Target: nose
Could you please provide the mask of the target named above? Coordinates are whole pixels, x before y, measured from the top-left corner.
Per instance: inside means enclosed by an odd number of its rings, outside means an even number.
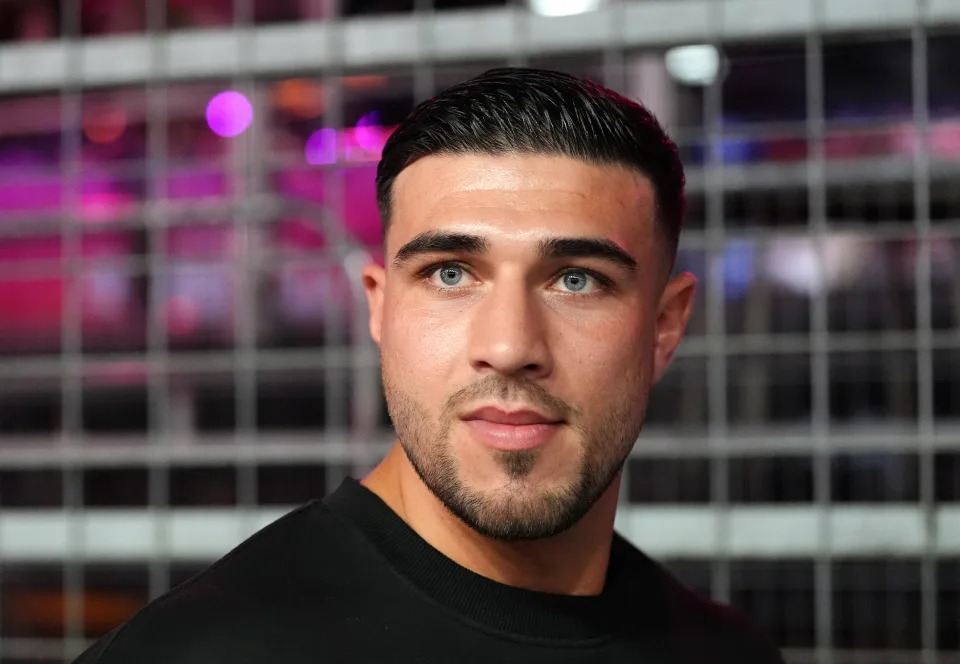
[[[519,376],[530,379],[543,378],[552,371],[552,358],[547,340],[547,328],[546,313],[526,285],[519,283],[500,283],[485,295],[483,301],[472,310],[473,319],[470,326],[469,357],[473,369],[481,373],[493,371],[504,375]]]

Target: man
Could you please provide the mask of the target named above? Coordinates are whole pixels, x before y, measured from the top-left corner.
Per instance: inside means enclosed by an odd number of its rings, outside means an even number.
[[[380,465],[360,483],[349,480],[325,500],[309,503],[256,534],[205,572],[151,604],[80,657],[82,664],[204,664],[341,662],[611,662],[768,664],[781,661],[777,650],[733,613],[697,597],[612,531],[623,465],[640,431],[651,386],[666,370],[690,315],[696,281],[688,274],[671,277],[684,206],[684,175],[675,147],[646,109],[594,84],[558,72],[501,68],[460,84],[421,104],[388,140],[376,179],[385,237],[386,265],[363,270],[372,337],[380,347],[386,399],[399,438]]]

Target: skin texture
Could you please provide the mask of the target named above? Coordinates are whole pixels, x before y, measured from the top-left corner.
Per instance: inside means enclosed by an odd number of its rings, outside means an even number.
[[[590,164],[563,156],[511,155],[433,155],[415,162],[397,176],[387,238],[385,267],[367,266],[362,276],[370,307],[370,333],[380,349],[385,395],[398,437],[388,456],[363,482],[435,548],[465,567],[494,580],[529,589],[568,594],[595,594],[603,590],[622,466],[640,431],[651,387],[667,369],[690,315],[696,280],[689,274],[668,278],[672,259],[656,226],[654,191],[646,177],[624,166]],[[558,422],[546,442],[531,450],[507,451],[491,448],[462,417],[488,405],[504,411],[534,410]],[[450,235],[468,236],[469,242],[435,241]],[[569,240],[598,241],[571,251]]]

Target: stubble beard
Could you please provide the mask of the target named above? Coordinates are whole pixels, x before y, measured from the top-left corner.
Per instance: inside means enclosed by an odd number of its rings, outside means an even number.
[[[451,413],[455,406],[485,396],[496,395],[503,399],[523,397],[525,402],[540,404],[554,412],[561,406],[572,420],[580,420],[575,410],[549,394],[539,385],[491,374],[450,397],[439,420],[431,419],[428,411],[390,380],[385,366],[383,380],[388,409],[403,450],[419,477],[449,511],[479,534],[500,541],[532,540],[553,536],[570,528],[582,518],[617,477],[639,433],[645,409],[645,397],[640,404],[620,397],[598,418],[592,431],[568,423],[579,438],[581,457],[576,474],[563,487],[539,488],[528,479],[535,468],[542,450],[498,451],[495,457],[507,480],[501,488],[489,491],[473,489],[464,482],[452,449],[451,431],[457,420]]]

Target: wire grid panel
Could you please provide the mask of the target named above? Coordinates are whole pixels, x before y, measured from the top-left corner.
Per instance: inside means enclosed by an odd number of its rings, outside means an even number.
[[[188,577],[286,509],[372,467],[391,440],[356,276],[360,265],[383,252],[371,181],[381,140],[420,98],[486,68],[511,63],[553,67],[595,78],[654,107],[671,130],[688,166],[690,212],[677,266],[701,278],[700,302],[680,357],[652,397],[648,425],[628,464],[618,528],[700,590],[742,608],[798,662],[940,662],[959,647],[957,470],[960,466],[954,323],[960,307],[957,264],[956,119],[949,64],[960,50],[947,3],[890,3],[886,18],[855,3],[798,3],[788,12],[755,2],[615,3],[580,22],[531,16],[517,7],[467,14],[425,11],[421,14],[245,29],[257,18],[257,4],[237,0],[228,23],[245,28],[114,42],[64,41],[0,48],[0,107],[9,140],[30,148],[0,165],[26,197],[0,183],[0,305],[12,312],[0,343],[0,496],[0,662],[36,656],[64,662],[143,603]],[[665,46],[696,40],[719,46],[725,75],[705,87],[676,83],[664,65]],[[27,55],[50,66],[28,86],[9,66]],[[75,0],[62,9],[63,35],[78,35],[85,15]],[[637,26],[654,11],[675,29],[655,39]],[[144,25],[167,26],[164,8],[152,7]],[[411,39],[379,40],[380,30]],[[465,20],[477,29],[457,38]]]

